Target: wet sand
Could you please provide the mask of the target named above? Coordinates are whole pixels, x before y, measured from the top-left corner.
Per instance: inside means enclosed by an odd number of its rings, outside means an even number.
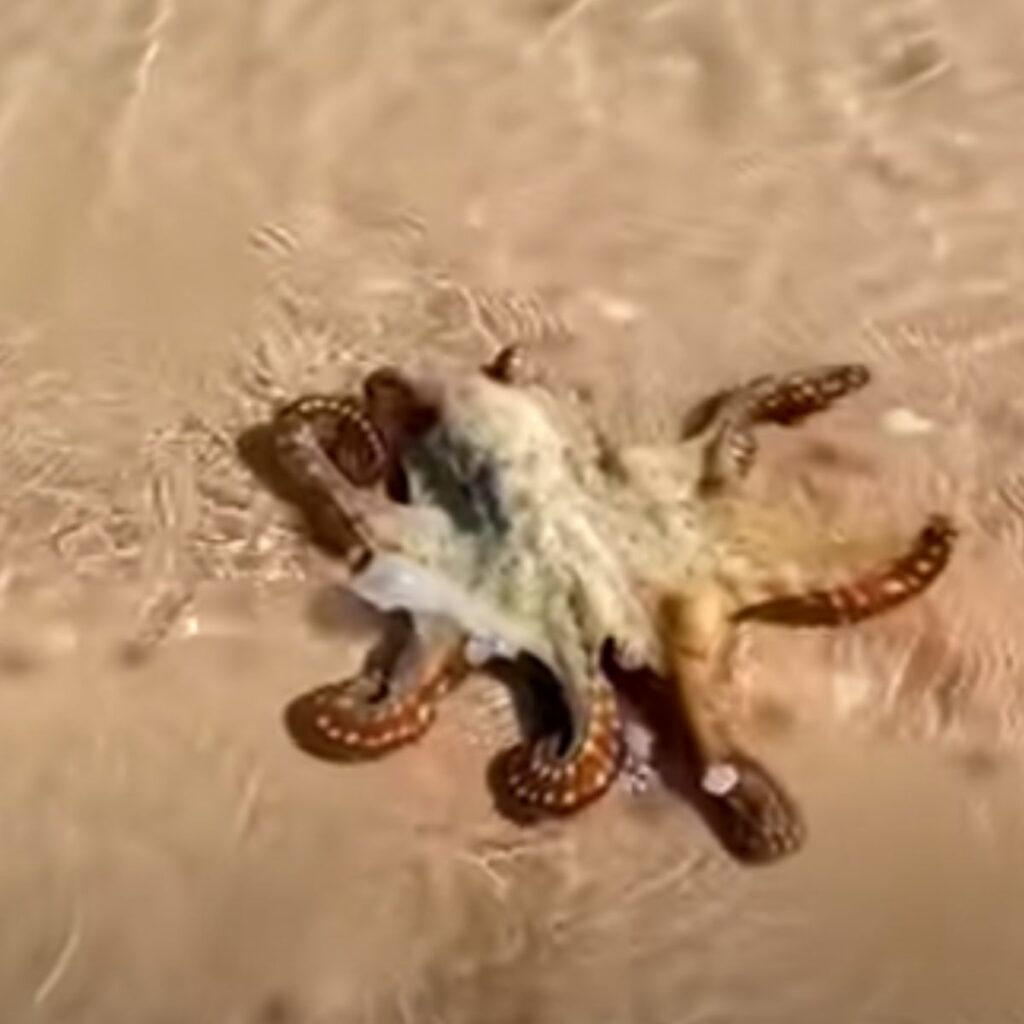
[[[1024,596],[1023,181],[1024,17],[1011,0],[989,5],[981,19],[954,2],[512,2],[373,3],[109,0],[59,12],[37,0],[7,0],[0,30],[0,744],[0,1021],[98,1024],[410,1022],[1008,1024],[1024,1017],[1024,830],[1020,598]],[[803,432],[777,432],[763,445],[764,486],[803,493],[851,531],[910,530],[934,508],[955,515],[963,534],[950,572],[921,602],[846,633],[824,636],[750,630],[736,670],[736,713],[751,741],[805,806],[812,839],[794,860],[756,871],[731,862],[692,808],[658,786],[639,796],[620,788],[575,821],[524,831],[494,814],[484,774],[511,725],[496,686],[482,677],[453,697],[425,743],[371,766],[318,764],[289,744],[280,713],[290,696],[356,666],[368,632],[365,616],[323,589],[323,571],[287,513],[237,459],[236,433],[302,388],[346,386],[371,363],[477,359],[503,325],[535,335],[542,368],[616,437],[667,437],[690,400],[757,373],[839,360],[871,363],[876,385]],[[475,322],[451,281],[477,297]]]

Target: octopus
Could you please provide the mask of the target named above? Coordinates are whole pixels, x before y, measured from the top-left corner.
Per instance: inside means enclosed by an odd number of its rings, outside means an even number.
[[[803,845],[807,831],[798,805],[779,780],[742,746],[715,696],[730,679],[736,637],[747,622],[806,627],[846,627],[903,604],[926,590],[948,565],[957,530],[942,513],[928,516],[915,535],[894,542],[866,543],[830,562],[814,538],[824,525],[804,522],[786,535],[786,508],[764,507],[750,499],[748,478],[766,427],[796,427],[869,382],[869,368],[851,362],[756,378],[708,397],[683,417],[679,434],[668,443],[620,445],[574,418],[556,393],[539,382],[521,348],[513,344],[482,366],[437,372],[376,367],[351,394],[304,394],[276,410],[268,426],[274,457],[318,534],[328,540],[345,587],[384,612],[382,634],[355,676],[298,694],[285,709],[287,728],[300,748],[336,761],[375,758],[411,744],[428,733],[444,696],[475,670],[520,665],[519,684],[555,693],[561,712],[498,755],[493,772],[504,799],[533,818],[573,815],[606,793],[630,759],[629,716],[615,684],[615,675],[641,678],[663,698],[660,712],[688,735],[695,788],[713,808],[726,847],[739,859],[762,864],[793,853]]]

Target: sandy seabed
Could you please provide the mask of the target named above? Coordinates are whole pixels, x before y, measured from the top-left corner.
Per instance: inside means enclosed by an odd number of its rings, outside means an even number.
[[[946,0],[491,0],[278,0],[96,0],[91,4],[6,0],[0,20],[0,906],[0,1021],[88,1024],[803,1024],[1013,1024],[1024,1019],[1024,799],[1020,609],[1024,595],[1024,200],[1024,8],[1011,0],[972,5]],[[535,335],[545,371],[582,399],[612,436],[664,437],[693,398],[760,372],[856,358],[873,365],[877,385],[804,432],[775,436],[765,445],[764,474],[807,490],[838,523],[909,529],[935,507],[956,515],[964,534],[949,574],[917,604],[843,635],[749,634],[737,674],[737,715],[804,805],[813,835],[799,857],[754,871],[731,862],[690,807],[656,787],[640,797],[618,789],[578,820],[524,832],[494,814],[483,776],[507,719],[484,678],[451,700],[427,743],[371,766],[332,768],[290,745],[279,716],[290,696],[357,664],[367,624],[317,582],[317,567],[288,515],[236,459],[235,433],[301,388],[345,386],[379,360],[476,359],[503,325]]]

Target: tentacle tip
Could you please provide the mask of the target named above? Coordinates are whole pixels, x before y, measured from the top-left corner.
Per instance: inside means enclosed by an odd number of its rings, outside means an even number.
[[[522,344],[516,343],[504,346],[495,355],[482,369],[484,375],[499,383],[510,384],[518,382],[526,375],[526,356]]]
[[[928,519],[922,532],[923,536],[927,541],[948,543],[960,535],[961,531],[957,523],[947,513],[933,513]]]
[[[566,817],[574,815],[593,804],[611,788],[624,762],[623,750],[618,742],[606,750],[601,741],[584,746],[575,758],[563,759],[554,754],[546,739],[527,746],[520,745],[500,755],[491,766],[490,781],[499,809],[506,816],[523,823],[536,821],[546,817]]]
[[[729,853],[746,865],[767,865],[793,855],[804,846],[807,838],[807,827],[799,806],[780,783],[757,761],[739,751],[733,751],[728,762],[709,766],[708,773],[726,766],[729,784],[724,792],[709,793],[706,787],[702,787],[712,799],[703,804],[710,824]]]
[[[852,389],[857,389],[866,386],[872,380],[872,372],[869,364],[856,362],[846,365],[844,375],[848,386]]]
[[[345,746],[331,737],[325,724],[321,689],[295,697],[285,705],[282,714],[283,725],[290,739],[301,751],[326,760],[344,760],[347,755]]]
[[[433,722],[436,713],[430,703],[400,703],[391,708],[379,707],[349,696],[347,683],[324,684],[289,701],[282,713],[284,727],[295,746],[306,753],[324,760],[343,762],[356,762],[377,759],[419,739]]]

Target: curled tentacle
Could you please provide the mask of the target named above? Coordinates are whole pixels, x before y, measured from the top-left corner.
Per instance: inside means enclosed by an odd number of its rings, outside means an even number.
[[[373,372],[365,379],[363,387],[367,413],[379,435],[391,451],[400,455],[405,444],[427,432],[439,421],[439,410],[436,404],[412,381],[395,368],[385,367]]]
[[[278,410],[271,427],[278,463],[301,494],[301,507],[320,538],[356,572],[367,566],[375,548],[362,514],[369,511],[385,516],[386,497],[369,493],[383,483],[388,500],[405,504],[409,493],[401,460],[408,444],[436,423],[437,408],[395,370],[381,369],[369,375],[364,385],[364,396],[305,395]]]
[[[371,373],[364,381],[362,398],[351,395],[306,395],[290,403],[278,412],[274,422],[280,459],[292,477],[311,490],[325,490],[329,485],[322,455],[355,487],[369,488],[385,482],[390,490],[401,467],[401,457],[407,444],[431,428],[437,421],[438,409],[404,376],[392,368],[382,368]]]
[[[705,447],[703,472],[700,482],[702,490],[706,493],[713,493],[747,476],[755,461],[758,449],[757,439],[749,420],[740,416],[732,416],[727,419]]]
[[[353,507],[354,489],[372,478],[379,464],[373,432],[368,430],[356,404],[349,400],[332,396],[308,395],[297,399],[278,411],[271,425],[278,463],[302,493],[304,509],[322,536],[354,572],[364,568],[372,558],[373,549],[368,532]]]
[[[366,415],[382,444],[384,455],[381,474],[388,494],[392,499],[405,503],[409,497],[408,483],[403,464],[403,456],[410,444],[433,428],[438,422],[440,413],[437,404],[412,381],[394,367],[384,367],[373,372],[365,379],[363,387]]]
[[[343,682],[323,685],[292,700],[285,710],[286,727],[298,746],[320,757],[335,760],[356,760],[377,757],[418,740],[436,719],[436,703],[468,674],[469,666],[463,657],[461,639],[449,638],[443,643],[435,638],[419,640],[412,635],[411,627],[405,627],[405,639],[390,637],[372,652],[360,676]]]
[[[732,391],[722,390],[700,400],[684,414],[680,427],[679,439],[685,441],[695,438],[710,428],[721,412],[725,404],[733,395]]]
[[[498,382],[506,384],[513,384],[520,380],[524,372],[525,360],[525,353],[521,344],[510,344],[501,348],[490,361],[481,368],[484,375]]]
[[[339,401],[336,410],[337,421],[332,442],[326,450],[338,469],[356,486],[369,487],[380,483],[386,476],[390,458],[390,454],[387,443],[362,404],[350,397]]]
[[[577,812],[608,791],[621,769],[626,752],[614,691],[602,680],[593,684],[593,694],[584,724],[567,751],[561,753],[550,735],[535,741],[519,744],[503,754],[498,764],[498,777],[502,792],[523,808],[544,814],[567,815]]]
[[[290,403],[278,412],[274,421],[279,456],[285,467],[297,481],[311,487],[324,487],[321,467],[315,457],[311,457],[309,443],[313,442],[322,454],[328,457],[352,484],[359,487],[369,487],[382,480],[388,456],[386,440],[371,418],[363,402],[353,396],[306,395]]]
[[[793,427],[813,414],[824,411],[840,398],[865,386],[870,381],[870,371],[862,364],[835,364],[779,376],[758,377],[737,388],[714,395],[697,405],[683,421],[683,438],[693,437],[709,429],[714,430],[705,447],[702,486],[707,491],[714,491],[744,478],[752,467],[757,453],[756,426],[767,423]]]
[[[957,531],[950,519],[942,515],[933,515],[919,533],[906,553],[848,582],[838,586],[776,597],[744,607],[734,614],[735,620],[752,620],[789,625],[834,627],[854,623],[887,611],[922,593],[939,577],[949,563]]]

